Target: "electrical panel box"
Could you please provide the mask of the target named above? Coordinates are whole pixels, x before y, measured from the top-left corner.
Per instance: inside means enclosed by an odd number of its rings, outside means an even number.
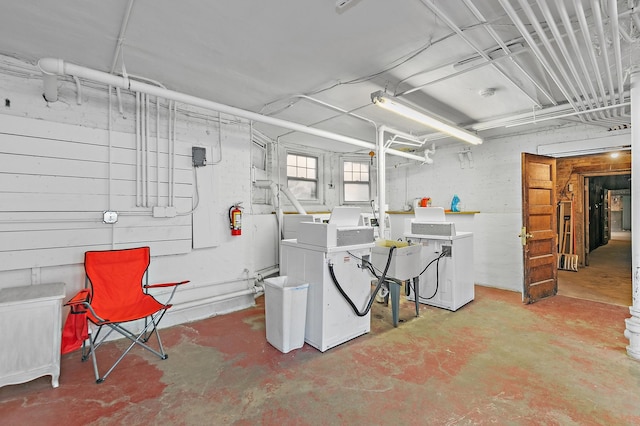
[[[192,152],[193,166],[195,167],[199,167],[206,166],[206,148],[202,147],[194,147],[196,146],[192,147]]]

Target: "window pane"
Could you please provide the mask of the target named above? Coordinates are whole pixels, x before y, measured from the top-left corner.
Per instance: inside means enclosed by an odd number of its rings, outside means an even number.
[[[307,163],[307,157],[299,156],[297,158],[297,166],[300,167],[306,167]]]
[[[288,166],[287,169],[287,176],[296,176],[297,171],[296,167],[292,166]]]
[[[296,164],[296,156],[294,155],[288,154],[287,157],[287,165],[290,166],[295,166]]]
[[[307,172],[306,177],[309,179],[316,179],[316,170],[314,169],[307,169]]]
[[[344,197],[346,202],[364,202],[369,201],[369,184],[363,184],[349,183],[344,185],[345,192]]]
[[[310,181],[301,181],[289,179],[288,183],[288,187],[297,199],[304,200],[317,199],[317,193],[316,189],[317,187],[316,182]]]
[[[353,163],[353,171],[356,172],[360,172],[361,168],[361,164],[359,163]]]
[[[345,172],[354,170],[353,169],[353,163],[351,162],[346,161],[345,163],[344,161],[344,170]]]
[[[317,159],[313,157],[307,157],[307,162],[306,164],[308,168],[312,168],[315,169],[317,168]]]
[[[369,180],[369,178],[368,171],[366,171],[361,174],[361,181],[365,181],[368,182]]]

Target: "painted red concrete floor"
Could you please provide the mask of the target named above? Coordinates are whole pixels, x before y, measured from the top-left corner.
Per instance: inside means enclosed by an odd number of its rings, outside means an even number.
[[[623,334],[628,308],[558,296],[530,305],[522,305],[517,293],[476,286],[476,300],[455,313],[422,305],[420,318],[412,317],[413,305],[404,301],[399,328],[391,326],[389,307],[374,304],[371,333],[322,353],[308,345],[284,355],[265,341],[263,297],[255,308],[162,330],[169,358],[163,361],[135,348],[102,384],[95,384],[90,362],[81,363],[77,352],[62,357],[60,387],[53,390],[48,376],[24,384],[0,387],[0,425],[120,424],[239,425],[330,425],[339,424],[468,425],[475,424],[542,425],[640,425],[640,362],[627,357]],[[101,359],[115,359],[125,342],[111,342],[104,347]]]

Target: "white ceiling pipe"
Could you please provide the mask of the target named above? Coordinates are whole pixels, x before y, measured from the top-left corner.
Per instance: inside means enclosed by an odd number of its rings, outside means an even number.
[[[640,29],[640,18],[637,13],[632,13],[631,15],[636,27],[636,29]],[[638,41],[636,40],[631,40],[634,41]]]
[[[576,111],[580,110],[575,104],[572,98],[568,93],[564,85],[560,80],[553,69],[548,62],[532,36],[528,31],[524,24],[518,16],[516,11],[511,5],[508,0],[498,0],[507,14],[534,53],[535,57],[538,59],[551,78],[562,93],[565,98],[571,105],[575,112]]]
[[[306,214],[306,210],[304,208],[297,199],[293,193],[289,190],[287,186],[279,186],[274,182],[270,180],[256,180],[254,183],[255,186],[259,188],[267,188],[271,189],[274,198],[277,198],[280,190],[285,195],[296,209],[298,213],[302,214]]]
[[[43,74],[71,75],[137,92],[145,93],[171,100],[243,118],[316,136],[372,150],[377,149],[375,144],[358,139],[284,120],[271,117],[174,91],[166,89],[103,72],[83,67],[54,58],[41,58],[38,63]],[[424,162],[425,158],[417,155],[393,149],[388,149],[387,153],[417,161]],[[49,81],[49,86],[53,83]],[[57,83],[53,81],[56,87]]]
[[[622,94],[624,90],[623,76],[621,67],[618,65],[622,63],[621,54],[621,50],[619,34],[619,28],[618,15],[617,2],[613,0],[614,1],[609,1],[609,15],[611,26],[612,38],[616,67],[616,72],[618,87],[618,99],[620,103],[622,100]]]
[[[305,99],[338,112],[341,114],[337,115],[334,115],[319,121],[312,123],[307,125],[310,127],[314,127],[322,123],[324,123],[345,115],[359,119],[366,122],[370,124],[375,128],[377,127],[377,123],[367,118],[354,113],[359,108],[349,111],[330,104],[305,95],[293,95],[289,99],[297,98],[301,99]],[[285,133],[278,136],[278,138],[282,138],[296,132],[290,131]],[[282,109],[276,112],[271,114],[280,113]]]
[[[615,92],[609,63],[606,39],[604,33],[604,28],[602,22],[602,17],[598,0],[591,0],[591,5],[594,24],[596,25],[597,35],[601,42],[600,46],[602,50],[601,55],[604,60],[604,70],[606,73],[609,90],[610,105],[615,105]]]
[[[600,107],[601,105],[596,104],[591,97],[585,86],[585,79],[592,93],[596,90],[593,86],[584,62],[580,53],[575,36],[573,32],[573,27],[567,16],[567,22],[562,21],[566,34],[569,39],[576,55],[572,56],[556,23],[546,0],[538,0],[538,4],[546,20],[558,46],[580,91],[583,104],[586,108]],[[582,74],[578,70],[572,59],[574,56],[578,58]],[[557,5],[562,19],[562,11],[563,5]],[[597,120],[599,118],[594,114],[593,118]],[[567,14],[565,9],[563,14]],[[602,114],[599,115],[603,118]]]
[[[583,108],[577,108],[580,109],[584,109],[588,108],[588,104],[585,103],[573,84],[572,79],[568,74],[561,60],[552,45],[543,28],[533,10],[526,0],[518,0],[519,3],[527,18],[535,30],[535,33],[541,41],[564,81],[564,83],[571,93],[569,100],[571,102],[575,101],[581,103]],[[556,42],[560,44],[561,40]],[[540,5],[539,0],[537,5]]]
[[[472,71],[489,65],[493,65],[508,58],[514,59],[512,58],[516,56],[528,52],[528,49],[522,49],[493,59],[491,58],[487,61],[482,57],[478,57],[478,59],[483,59],[484,61],[474,65],[466,67],[466,66],[462,69],[453,73],[445,75],[436,79],[423,83],[401,92],[394,91],[393,96],[396,97],[401,97],[420,90],[425,87],[436,84],[449,79],[454,78]],[[457,64],[461,62],[459,61],[452,64],[448,64],[435,70],[440,70],[445,67],[453,66],[455,70]],[[425,73],[416,74],[412,77]],[[434,69],[426,72],[435,71]]]
[[[111,66],[111,73],[114,73],[118,58],[120,57],[121,50],[124,43],[126,30],[127,30],[129,19],[130,18],[135,0],[130,0],[126,11],[122,21],[114,53]]]
[[[480,22],[486,23],[484,28],[489,34],[498,44],[505,53],[509,56],[512,52],[508,46],[501,38],[478,8],[474,5],[472,0],[463,0],[468,9],[469,9]],[[512,57],[511,62],[519,71],[525,75],[530,82],[541,92],[545,95],[545,96],[553,105],[557,105],[557,103],[550,94],[533,76],[533,75],[526,70]]]
[[[423,4],[433,12],[436,16],[442,20],[475,51],[487,61],[491,61],[491,59],[483,50],[479,48],[463,33],[462,29],[453,22],[443,11],[438,8],[433,0],[421,0]],[[540,107],[541,106],[539,102],[522,88],[521,84],[517,83],[500,68],[496,64],[492,63],[492,67],[499,73],[515,88],[520,91],[533,102],[536,106]]]
[[[596,112],[608,109],[624,107],[631,106],[631,102],[627,102],[621,104],[611,105],[590,110],[586,111],[582,111],[570,113],[554,116],[541,118],[523,122],[510,124],[504,127],[514,127],[522,125],[531,124],[535,124],[539,122],[543,122],[549,120],[560,119],[568,117],[576,116],[589,113]]]
[[[590,62],[595,75],[600,96],[599,105],[606,106],[606,88],[605,90],[604,85],[593,44],[591,41],[590,31],[582,3],[582,0],[572,0],[576,11],[576,15],[582,32],[585,45],[589,47],[587,50]],[[612,115],[607,110],[606,115],[610,117]],[[564,9],[564,3],[562,3],[563,7]]]

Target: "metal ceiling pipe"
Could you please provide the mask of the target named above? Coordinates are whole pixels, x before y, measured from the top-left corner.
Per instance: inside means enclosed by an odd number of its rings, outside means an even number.
[[[386,157],[385,153],[391,149],[384,147],[384,133],[388,128],[383,125],[378,127],[378,131],[376,136],[377,146],[377,164],[378,168],[377,179],[378,216],[378,230],[380,239],[384,239],[386,225],[385,221],[386,209],[385,205],[386,201],[385,197],[386,191]]]
[[[509,17],[534,53],[535,55],[563,95],[567,101],[575,111],[579,110],[572,98],[568,93],[564,85],[560,80],[551,66],[544,56],[542,52],[522,21],[518,16],[516,11],[511,5],[508,0],[498,0]]]
[[[489,34],[498,44],[505,53],[505,54],[510,55],[512,51],[488,22],[487,20],[477,7],[474,5],[472,0],[463,0],[466,6],[479,21],[486,23],[484,28]],[[540,92],[544,94],[547,99],[554,105],[557,105],[557,103],[546,89],[542,87],[533,76],[526,70],[511,56],[511,62]]]
[[[288,121],[271,117],[178,92],[129,79],[123,76],[118,76],[65,62],[61,59],[51,58],[43,58],[37,63],[44,75],[71,75],[137,92],[144,93],[222,113],[293,130],[319,137],[365,148],[372,150],[376,150],[376,144],[350,137]],[[425,163],[425,157],[393,149],[388,149],[386,153]]]
[[[604,33],[604,28],[602,22],[602,16],[599,3],[597,0],[591,0],[591,5],[593,20],[596,27],[598,37],[600,41],[600,46],[602,50],[601,56],[604,58],[604,70],[606,74],[609,88],[609,105],[615,105],[615,93],[612,76],[611,75],[610,66],[606,44],[606,39]]]
[[[478,123],[470,126],[470,130],[477,131],[483,131],[501,127],[506,127],[524,121],[534,121],[538,116],[538,119],[547,118],[552,116],[552,114],[559,114],[559,115],[576,111],[572,108],[567,104],[564,104],[546,108],[541,110],[518,114],[510,116]],[[630,122],[621,118],[629,114],[620,114],[620,117],[613,118],[609,117],[606,121],[620,123],[619,120],[626,123]],[[602,97],[598,100],[605,105],[601,110],[608,111],[620,106],[621,105],[608,106]],[[623,99],[629,99],[631,92],[624,92]],[[577,111],[582,114],[592,111]]]
[[[607,109],[624,107],[631,106],[631,101],[626,103],[606,106],[594,109],[587,111],[581,111],[564,114],[536,119],[529,121],[522,122],[510,124],[504,127],[512,127],[529,124],[533,124],[550,120],[559,119],[576,116],[589,113],[601,111]]]
[[[565,31],[574,51],[572,56],[556,23],[546,0],[538,0],[538,4],[555,38],[556,44],[559,48],[565,59],[568,67],[579,88],[585,109],[589,109],[600,106],[592,98],[590,93],[596,93],[592,83],[587,69],[578,46],[577,41],[573,32],[573,27],[568,17],[564,2],[559,2],[558,8]],[[582,71],[582,75],[572,60],[575,56],[578,60],[578,63]],[[584,83],[585,79],[591,92],[588,91]],[[594,114],[594,120],[599,118]],[[605,117],[600,113],[600,118]],[[563,19],[566,14],[566,21]]]
[[[110,70],[111,73],[114,73],[118,58],[120,57],[122,46],[124,42],[126,30],[127,30],[129,19],[130,18],[135,0],[130,0],[126,11],[123,17],[114,53]]]
[[[491,58],[481,49],[476,46],[450,18],[436,6],[433,0],[421,0],[422,3],[433,12],[436,16],[442,20],[475,51],[487,61],[491,61]],[[534,98],[522,89],[521,85],[518,84],[500,68],[496,65],[492,63],[492,67],[499,73],[517,89],[530,99],[534,104],[539,107],[541,106],[537,99]]]
[[[620,34],[619,28],[618,15],[617,1],[609,1],[609,11],[614,55],[615,56],[616,72],[618,87],[618,100],[622,102],[622,94],[624,90],[623,76],[621,67],[619,66],[622,62],[620,40],[619,34]]]
[[[372,125],[375,129],[377,127],[377,123],[363,116],[354,113],[354,111],[363,108],[361,107],[357,108],[350,111],[344,109],[305,95],[293,95],[289,99],[297,98],[301,99],[305,99],[318,104],[327,108],[335,111],[340,113],[337,115],[333,115],[325,119],[308,124],[309,127],[313,127],[318,125],[346,115],[350,117],[353,117],[368,123]],[[278,136],[280,138],[287,136],[296,132],[290,131],[285,133]],[[271,116],[280,112],[285,109],[284,108],[272,113],[266,115]]]
[[[534,28],[537,36],[541,41],[563,79],[566,86],[570,91],[573,97],[570,101],[574,100],[578,103],[582,104],[582,108],[588,108],[588,104],[585,104],[572,82],[561,60],[558,56],[546,34],[533,10],[526,0],[518,0],[518,2],[530,22]],[[578,111],[581,108],[577,108]]]
[[[586,15],[582,4],[582,0],[572,0],[576,11],[576,16],[578,20],[585,44],[588,48],[587,51],[596,80],[599,91],[599,103],[603,106],[607,106],[606,97],[606,91],[598,63],[593,44],[591,41],[590,30],[586,19]],[[611,114],[607,109],[606,114],[610,118]]]
[[[467,73],[474,70],[490,65],[495,65],[496,63],[504,60],[524,53],[528,51],[527,48],[492,59],[491,57],[488,61],[485,61],[465,68],[461,70],[427,82],[398,93],[394,91],[393,96],[396,97],[402,97],[422,89],[423,88]],[[455,67],[459,61],[453,64],[449,64],[444,66],[451,66]],[[421,74],[417,74],[411,77],[413,77]]]
[[[278,195],[280,191],[287,197],[299,214],[308,214],[304,208],[287,186],[280,186],[271,180],[255,180],[254,185],[258,188],[266,188],[270,189],[273,195],[274,199],[278,199]],[[280,209],[279,202],[277,208]]]

